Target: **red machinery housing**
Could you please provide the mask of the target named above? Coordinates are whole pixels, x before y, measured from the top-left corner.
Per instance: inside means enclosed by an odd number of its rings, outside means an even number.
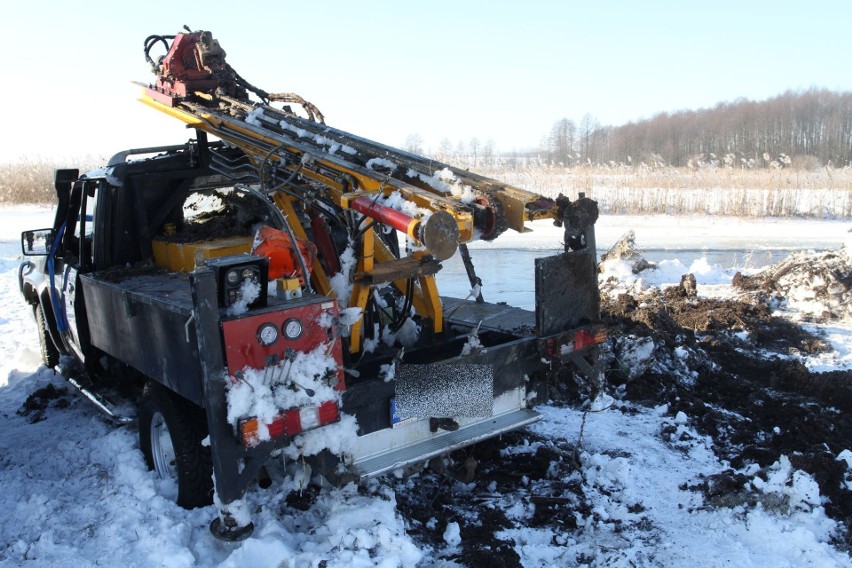
[[[236,73],[225,61],[226,53],[209,31],[179,33],[174,37],[166,55],[155,65],[158,69],[156,84],[148,86],[148,93],[156,100],[174,107],[179,99],[192,95],[195,91],[214,92],[243,100],[247,99],[247,92],[236,85]],[[150,36],[146,41],[146,56],[151,47],[160,41],[166,44],[169,37],[161,36]]]

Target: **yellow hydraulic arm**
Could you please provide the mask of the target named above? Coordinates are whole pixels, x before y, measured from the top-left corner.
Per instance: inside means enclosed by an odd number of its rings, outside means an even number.
[[[525,222],[540,218],[559,218],[556,203],[539,195],[417,155],[383,145],[325,125],[320,111],[294,94],[273,95],[252,87],[224,62],[224,52],[207,31],[176,35],[167,55],[157,65],[145,52],[157,75],[157,83],[145,85],[141,101],[243,151],[247,164],[219,166],[233,178],[247,168],[251,180],[278,205],[297,238],[309,238],[300,214],[306,201],[348,213],[347,219],[356,224],[357,242],[351,242],[357,263],[348,278],[352,287],[348,298],[337,299],[364,310],[374,286],[391,282],[402,294],[411,294],[411,307],[423,317],[430,319],[435,333],[443,331],[443,315],[434,276],[441,262],[454,254],[460,245],[479,238],[493,239],[508,228],[523,232]],[[412,251],[406,256],[396,253],[378,231],[389,226],[405,234]],[[317,262],[312,275],[312,286],[324,295],[338,295],[329,273]],[[288,107],[274,108],[272,101],[301,104],[310,118],[298,118]],[[361,321],[354,325],[349,347],[353,353],[361,349]],[[250,101],[247,90],[253,92],[260,100]]]

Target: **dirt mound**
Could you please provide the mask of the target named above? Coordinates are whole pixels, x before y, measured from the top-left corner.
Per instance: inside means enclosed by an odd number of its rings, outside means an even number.
[[[570,531],[578,529],[577,518],[593,515],[592,506],[583,491],[580,456],[576,448],[567,444],[559,445],[524,431],[515,431],[452,454],[436,470],[426,471],[413,478],[398,481],[396,489],[397,506],[408,521],[408,531],[414,538],[436,549],[445,548],[444,534],[448,525],[455,522],[460,526],[461,546],[456,553],[447,555],[444,559],[468,566],[484,566],[520,568],[522,564],[513,542],[500,538],[500,531],[520,527],[551,527],[566,538]],[[467,483],[457,480],[471,459],[475,459],[478,465],[475,479]],[[534,509],[530,517],[519,520],[511,512],[520,509]],[[637,503],[633,507],[637,512],[642,507]]]
[[[848,448],[852,433],[852,371],[810,372],[799,357],[826,352],[833,349],[824,339],[775,314],[777,309],[796,298],[805,298],[819,308],[811,312],[813,320],[847,318],[852,301],[850,264],[845,254],[828,252],[819,254],[798,254],[751,277],[739,275],[735,283],[746,292],[737,299],[704,299],[693,297],[687,279],[663,292],[653,287],[633,296],[603,297],[602,308],[611,334],[609,383],[620,389],[626,399],[653,405],[668,404],[669,413],[685,412],[699,432],[712,437],[714,452],[733,467],[693,488],[703,491],[709,506],[731,506],[763,497],[745,487],[743,475],[736,471],[757,466],[762,472],[788,455],[792,467],[809,473],[818,483],[821,495],[828,498],[826,513],[852,529],[852,494],[847,487],[847,465],[836,457]],[[848,529],[842,547],[852,544]]]
[[[852,258],[846,246],[838,251],[828,251],[820,253],[796,253],[779,263],[771,266],[752,276],[747,276],[737,273],[733,280],[733,285],[744,291],[760,293],[763,301],[778,306],[792,306],[804,313],[807,319],[818,321],[852,318]]]
[[[26,418],[29,423],[38,423],[46,418],[46,410],[51,407],[60,408],[67,408],[70,404],[67,390],[55,387],[52,383],[46,386],[37,390],[30,394],[18,410],[17,414]]]
[[[783,294],[806,288],[819,289],[815,294],[828,309],[820,317],[845,317],[841,305],[849,291],[849,266],[835,252],[818,255],[796,255],[754,277],[737,277],[743,293],[734,299],[699,298],[694,277],[686,274],[679,285],[664,289],[648,288],[619,294],[617,285],[603,287],[602,308],[610,339],[603,352],[610,394],[622,400],[609,412],[635,412],[635,404],[664,408],[674,422],[664,421],[658,436],[675,447],[687,449],[692,440],[672,424],[683,417],[698,434],[712,438],[712,450],[728,468],[685,487],[704,495],[704,508],[760,507],[783,512],[798,506],[783,492],[761,491],[760,484],[778,478],[778,469],[803,470],[818,484],[826,512],[846,528],[834,544],[842,549],[852,550],[852,480],[844,456],[852,457],[852,371],[813,373],[803,364],[801,355],[817,354],[832,350],[825,339],[776,314]],[[594,518],[597,523],[616,523],[618,530],[643,531],[643,506],[641,502],[624,504],[636,520],[622,527],[620,521],[595,517],[593,489],[584,483],[584,453],[570,443],[541,439],[525,431],[513,432],[455,454],[440,469],[397,482],[397,506],[408,523],[410,535],[436,550],[446,550],[445,532],[451,523],[458,523],[462,542],[457,552],[444,558],[468,566],[521,566],[511,542],[499,538],[522,526],[548,528],[565,540],[579,527],[577,519]],[[630,262],[638,274],[648,266],[628,234],[612,257]],[[471,457],[479,463],[477,476],[469,482],[458,481]],[[579,396],[568,392],[564,400],[574,404]],[[591,563],[592,558],[574,557],[576,564]],[[518,520],[518,507],[532,512]]]

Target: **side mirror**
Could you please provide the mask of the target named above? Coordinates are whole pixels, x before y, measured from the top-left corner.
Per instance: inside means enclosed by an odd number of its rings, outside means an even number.
[[[21,238],[22,252],[24,256],[45,256],[49,254],[55,238],[55,232],[53,228],[42,229],[26,231],[22,232]]]

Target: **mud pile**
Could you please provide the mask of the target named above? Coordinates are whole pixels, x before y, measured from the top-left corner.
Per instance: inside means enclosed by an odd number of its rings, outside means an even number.
[[[728,460],[733,468],[706,482],[702,488],[713,502],[724,502],[723,496],[743,498],[743,481],[733,472],[754,463],[764,469],[789,455],[793,466],[809,473],[817,480],[822,495],[829,498],[828,514],[852,527],[852,493],[845,487],[846,465],[836,457],[848,448],[852,435],[852,371],[812,372],[802,363],[802,356],[829,352],[833,348],[821,337],[778,315],[778,309],[795,308],[805,312],[805,320],[822,321],[846,319],[852,316],[852,262],[845,246],[839,251],[797,254],[750,277],[737,274],[732,284],[742,292],[734,299],[701,299],[692,292],[694,280],[686,276],[679,285],[662,291],[652,287],[633,297],[625,294],[603,297],[604,316],[614,337],[609,354],[609,384],[621,390],[627,399],[647,404],[669,403],[670,413],[684,412],[695,419],[697,430],[713,438],[715,451],[721,459]],[[778,433],[777,424],[789,425]],[[852,543],[847,533],[845,545]]]
[[[733,285],[744,291],[756,292],[762,302],[784,308],[788,307],[795,308],[804,315],[804,319],[822,322],[838,319],[852,318],[852,249],[847,245],[837,251],[827,251],[819,254],[801,252],[793,254],[785,260],[752,276],[735,275]]]
[[[844,551],[852,549],[852,499],[846,463],[838,458],[852,441],[852,371],[812,372],[803,364],[803,356],[832,351],[826,340],[778,313],[796,298],[798,308],[806,301],[814,308],[807,317],[822,321],[850,318],[850,260],[846,250],[816,254],[798,254],[753,276],[738,275],[734,286],[741,292],[734,299],[699,298],[695,278],[685,274],[679,285],[664,289],[629,287],[614,281],[602,282],[602,310],[611,337],[602,355],[606,363],[609,394],[622,402],[610,412],[629,412],[632,405],[667,408],[667,416],[689,416],[689,426],[712,440],[712,450],[727,468],[684,488],[703,494],[705,508],[770,505],[751,480],[757,477],[769,480],[781,463],[810,474],[819,486],[826,513],[847,529],[833,544]],[[565,536],[578,529],[576,519],[588,516],[594,503],[582,481],[583,465],[579,449],[566,443],[560,446],[521,431],[471,448],[480,465],[472,490],[460,500],[449,472],[424,474],[414,483],[401,481],[397,493],[398,506],[416,538],[439,549],[442,545],[443,520],[437,528],[435,519],[458,520],[461,527],[461,551],[452,559],[467,565],[520,566],[519,558],[510,544],[496,535],[519,524],[497,505],[509,495],[535,509],[531,522]],[[629,234],[609,258],[627,260],[636,275],[649,267]],[[689,444],[689,440],[671,440],[676,431],[662,427],[658,435],[672,444]],[[535,453],[511,451],[518,444],[538,444]],[[641,512],[644,506],[639,502],[626,504],[631,511]],[[457,454],[454,464],[462,464],[468,458]],[[568,394],[563,404],[576,400]],[[770,504],[783,509],[784,502]]]

